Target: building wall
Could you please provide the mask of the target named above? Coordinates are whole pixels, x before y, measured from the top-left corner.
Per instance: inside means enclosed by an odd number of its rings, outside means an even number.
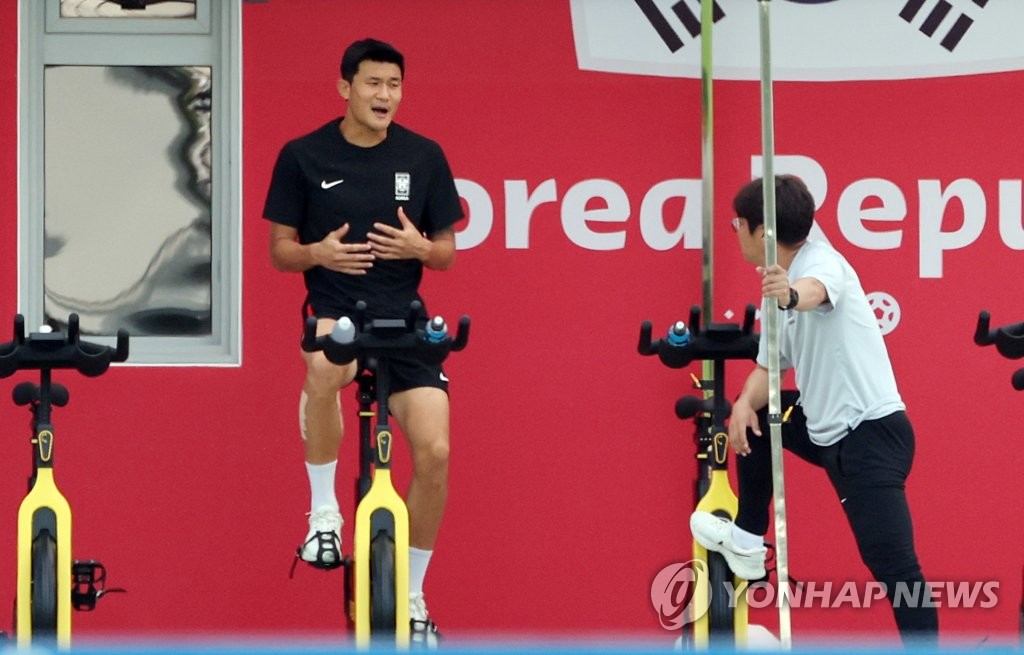
[[[101,559],[127,595],[110,595],[93,615],[75,615],[76,635],[342,634],[341,574],[301,568],[289,579],[293,550],[304,533],[308,497],[295,414],[303,372],[298,352],[301,276],[276,273],[268,262],[268,225],[259,215],[274,159],[282,144],[344,111],[334,89],[341,52],[350,41],[370,35],[391,41],[407,54],[407,73],[400,122],[441,142],[471,212],[460,230],[480,244],[462,249],[451,272],[427,274],[423,288],[433,313],[473,317],[471,345],[446,365],[452,384],[452,473],[449,509],[426,587],[431,610],[449,635],[612,633],[655,639],[665,636],[650,601],[651,584],[661,567],[690,558],[687,518],[693,504],[693,431],[671,409],[699,365],[677,372],[635,354],[639,324],[652,319],[658,333],[701,301],[700,245],[658,250],[656,233],[669,231],[699,204],[701,95],[699,80],[580,70],[574,50],[570,2],[355,2],[274,0],[244,5],[243,365],[236,368],[116,368],[98,380],[62,373],[72,401],[58,412],[58,479],[75,512],[74,557]],[[991,309],[996,325],[1021,320],[1020,252],[1021,202],[1024,72],[930,78],[776,84],[776,152],[815,162],[827,179],[818,220],[821,230],[859,269],[866,291],[887,293],[899,303],[902,319],[886,339],[919,441],[915,469],[908,484],[921,560],[932,581],[999,581],[998,602],[992,609],[940,609],[950,635],[1009,637],[1017,631],[1023,525],[1016,506],[1022,457],[1016,442],[1022,400],[1008,385],[1013,364],[971,342],[978,309]],[[757,300],[757,274],[741,260],[727,225],[732,194],[746,180],[761,149],[758,83],[724,79],[715,83],[715,302],[718,315]],[[866,581],[867,574],[825,476],[795,459],[786,459],[791,574],[802,581]],[[16,6],[4,2],[0,38],[0,326],[17,311]],[[22,409],[0,401],[0,525],[0,599],[15,588],[14,521],[28,466]],[[877,603],[866,609],[799,609],[792,618],[797,637],[839,630],[895,640],[891,612]],[[861,222],[869,232],[901,231],[899,246],[872,250],[840,202],[863,189],[887,189],[906,201],[903,220]],[[979,235],[961,248],[939,235],[979,221],[956,198],[943,206],[941,192],[960,179],[973,181],[984,197]],[[355,438],[344,445],[338,483],[350,545]],[[677,179],[689,196],[665,199],[661,231],[655,218],[661,182]],[[734,397],[750,365],[738,361],[727,368],[728,397]],[[595,223],[610,200],[627,204],[616,223]],[[580,243],[618,232],[625,241],[600,251]],[[775,625],[771,608],[752,611],[753,622]],[[354,428],[352,391],[345,390],[345,419]],[[409,465],[401,459],[395,473],[403,485]],[[940,277],[930,268],[938,252],[943,265]]]

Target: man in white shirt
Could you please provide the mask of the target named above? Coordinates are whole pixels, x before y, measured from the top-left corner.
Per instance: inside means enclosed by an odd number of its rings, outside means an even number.
[[[825,469],[852,528],[862,558],[877,581],[884,585],[891,603],[899,591],[921,601],[893,603],[897,626],[904,641],[937,638],[937,610],[927,600],[928,591],[915,551],[911,518],[904,487],[914,456],[914,433],[896,384],[885,343],[857,275],[845,258],[828,244],[807,240],[814,216],[814,200],[802,181],[795,176],[776,176],[776,209],[777,265],[765,268],[762,179],[753,180],[741,189],[732,202],[738,217],[731,222],[746,261],[756,266],[761,279],[762,316],[774,302],[783,312],[780,322],[780,359],[783,370],[793,368],[798,392],[783,392],[782,406],[795,408],[782,428],[783,446],[803,459]],[[729,425],[729,444],[738,455],[739,507],[735,522],[704,512],[693,513],[690,527],[695,539],[709,550],[721,553],[737,576],[753,581],[766,577],[764,535],[768,529],[772,484],[770,441],[761,429],[767,422],[768,380],[766,339],[762,339],[755,369],[750,373],[732,409]]]

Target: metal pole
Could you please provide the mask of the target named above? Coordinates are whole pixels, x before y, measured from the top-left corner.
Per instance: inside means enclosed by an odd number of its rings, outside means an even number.
[[[702,308],[705,325],[713,321],[713,260],[714,240],[713,236],[714,190],[713,90],[712,59],[713,6],[714,0],[701,0],[701,81],[702,103],[701,107],[702,147],[702,226],[703,302]],[[709,362],[705,361],[704,374],[706,380],[710,375]]]
[[[762,319],[765,325],[765,336],[767,343],[769,381],[768,418],[771,444],[775,543],[779,607],[779,638],[783,648],[790,649],[792,644],[790,615],[787,532],[783,463],[781,403],[779,310],[776,301],[769,301]],[[769,0],[758,0],[760,13],[761,98],[762,122],[764,225],[765,243],[765,266],[774,266],[777,262],[776,214],[775,197],[773,94],[772,90]]]
[[[713,284],[713,270],[714,232],[713,228],[714,202],[714,185],[713,88],[712,60],[713,0],[701,0],[701,91],[702,169],[701,201],[702,215],[702,310],[705,326],[714,319]],[[711,397],[714,377],[713,362],[705,359],[702,363],[702,382],[705,399]]]

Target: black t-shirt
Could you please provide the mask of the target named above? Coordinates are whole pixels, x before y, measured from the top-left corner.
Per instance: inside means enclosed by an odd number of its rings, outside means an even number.
[[[450,227],[464,216],[450,168],[439,144],[392,122],[384,142],[368,148],[352,145],[341,136],[339,118],[312,132],[287,143],[278,155],[262,215],[270,221],[297,228],[301,244],[316,243],[346,222],[351,224],[345,242],[365,243],[375,221],[400,227],[397,211],[400,205],[414,225],[428,237]],[[358,300],[367,302],[369,318],[406,316],[411,301],[420,299],[418,292],[423,266],[419,260],[376,260],[366,275],[347,275],[316,266],[304,272],[309,302],[316,316],[333,317],[350,314]]]

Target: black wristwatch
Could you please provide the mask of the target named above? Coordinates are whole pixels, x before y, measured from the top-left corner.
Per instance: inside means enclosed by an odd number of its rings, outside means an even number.
[[[794,309],[798,305],[799,301],[799,297],[798,293],[794,287],[790,287],[789,298],[789,303],[785,306],[779,306],[780,310],[786,311]]]

